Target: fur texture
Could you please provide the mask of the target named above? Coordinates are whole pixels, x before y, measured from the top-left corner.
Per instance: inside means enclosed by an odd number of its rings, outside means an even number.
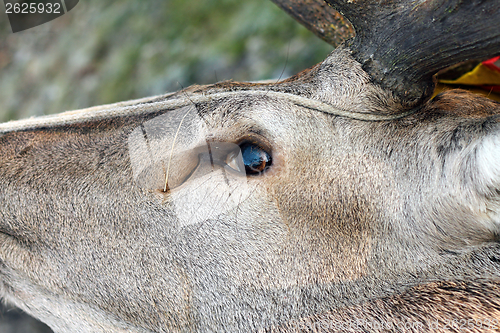
[[[402,110],[396,99],[373,84],[346,47],[340,47],[321,64],[279,84],[252,84],[225,82],[209,86],[197,86],[154,100],[158,101],[226,91],[241,91],[241,95],[193,105],[195,115],[182,123],[169,115],[174,109],[94,120],[85,118],[72,124],[5,132],[0,137],[0,290],[3,297],[51,326],[57,332],[133,332],[370,331],[404,331],[404,327],[391,324],[422,322],[424,329],[446,330],[446,325],[466,323],[464,331],[477,332],[500,319],[499,276],[500,126],[500,104],[460,91],[447,92],[419,107],[413,115],[393,121],[369,122],[328,115],[274,97],[245,95],[246,90],[282,91],[315,99],[346,110],[378,114],[394,114]],[[227,172],[203,172],[198,157],[209,148],[213,157],[223,143],[239,144],[247,139],[270,151],[273,161],[269,169],[260,175],[244,177],[240,186],[233,187]],[[134,174],[134,161],[155,161],[152,151],[165,157],[180,183],[163,193],[161,185],[165,164],[145,163],[148,168]],[[168,160],[176,128],[181,134],[172,158]],[[144,148],[132,141],[135,134],[143,132]],[[173,127],[161,117],[177,120]],[[228,202],[233,192],[241,196]],[[139,182],[141,176],[151,182]]]

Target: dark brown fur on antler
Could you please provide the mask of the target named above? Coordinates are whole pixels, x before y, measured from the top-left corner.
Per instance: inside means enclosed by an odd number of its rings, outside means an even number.
[[[333,46],[337,46],[342,42],[354,36],[354,30],[348,21],[334,9],[327,4],[324,0],[271,0],[277,5],[312,32],[325,41]]]

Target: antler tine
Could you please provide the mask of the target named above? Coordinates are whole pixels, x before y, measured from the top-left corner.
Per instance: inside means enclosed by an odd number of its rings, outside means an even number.
[[[341,42],[354,36],[354,30],[348,21],[341,15],[327,4],[324,0],[272,0],[272,1],[309,30],[328,43],[334,46],[338,46]]]
[[[349,46],[355,59],[361,63],[365,71],[371,75],[373,82],[390,91],[408,106],[414,106],[430,97],[434,88],[433,75],[442,69],[456,63],[471,59],[483,59],[500,53],[500,1],[495,0],[325,0],[347,18],[353,25],[357,35]]]

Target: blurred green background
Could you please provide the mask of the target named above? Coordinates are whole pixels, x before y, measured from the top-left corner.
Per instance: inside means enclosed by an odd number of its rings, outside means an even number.
[[[285,78],[324,59],[333,48],[302,27],[269,0],[251,0],[247,1],[229,0],[118,0],[114,1],[82,0],[73,10],[58,19],[26,31],[12,34],[2,2],[0,17],[0,122],[9,120],[59,112],[175,91],[195,83],[205,84],[223,80],[248,81],[279,78],[282,72]]]

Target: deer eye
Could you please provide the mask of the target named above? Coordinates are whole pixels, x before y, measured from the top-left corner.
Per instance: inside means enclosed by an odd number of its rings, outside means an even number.
[[[272,162],[271,154],[259,145],[251,142],[244,142],[239,145],[239,150],[231,153],[227,156],[226,164],[233,169],[239,172],[244,172],[248,175],[259,175],[271,166]]]

